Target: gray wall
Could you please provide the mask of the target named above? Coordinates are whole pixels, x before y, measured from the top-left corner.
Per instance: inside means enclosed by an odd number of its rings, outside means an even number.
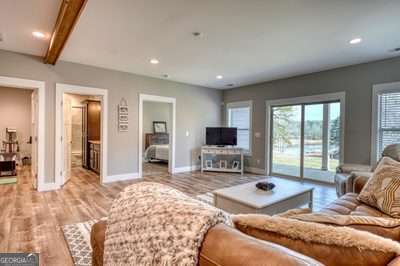
[[[21,154],[21,158],[27,155],[31,156],[31,145],[27,143],[32,132],[31,129],[31,100],[32,90],[11,88],[4,87],[0,87],[0,142],[6,138],[6,128],[8,127],[17,129],[17,140],[19,141],[19,145]],[[2,149],[1,145],[0,149]]]
[[[362,64],[285,79],[268,82],[224,91],[224,104],[234,101],[253,100],[253,152],[252,157],[247,158],[247,162],[249,166],[259,168],[265,168],[265,124],[266,118],[265,101],[269,100],[312,95],[345,91],[346,93],[344,151],[344,162],[369,164],[370,160],[371,132],[372,92],[372,86],[375,84],[400,81],[400,57],[396,57],[391,59]],[[254,136],[254,132],[261,132],[261,138],[255,138]]]
[[[175,97],[177,106],[176,137],[177,142],[176,151],[176,167],[184,167],[196,163],[198,150],[204,141],[204,127],[209,126],[215,126],[221,124],[220,105],[222,98],[222,92],[212,89],[164,80],[146,77],[122,72],[65,62],[58,62],[56,66],[42,64],[41,58],[0,50],[0,75],[46,81],[46,149],[45,163],[46,167],[45,176],[46,182],[54,182],[55,121],[55,86],[56,82],[108,89],[109,93],[108,166],[108,175],[113,175],[138,172],[138,102],[140,93],[152,94],[162,96]],[[117,132],[117,107],[122,97],[128,101],[129,109],[130,128],[128,132]],[[185,136],[186,129],[190,132],[189,137]]]

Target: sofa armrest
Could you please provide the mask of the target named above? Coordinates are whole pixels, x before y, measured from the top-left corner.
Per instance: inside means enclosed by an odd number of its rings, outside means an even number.
[[[371,177],[367,175],[360,175],[354,174],[353,190],[354,193],[359,194],[369,179]]]
[[[360,172],[370,172],[372,171],[372,167],[371,165],[353,164],[349,164],[345,163],[340,165],[336,168],[336,172],[339,173],[350,173],[355,171]]]
[[[268,265],[307,266],[311,265],[315,266],[323,264],[311,258],[277,244],[254,238],[224,224],[218,224],[209,230],[202,244],[199,261],[199,266],[253,266]]]

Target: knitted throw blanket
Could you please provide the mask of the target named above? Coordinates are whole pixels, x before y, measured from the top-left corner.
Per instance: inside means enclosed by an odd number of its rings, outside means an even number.
[[[218,223],[229,223],[229,218],[224,215],[222,211],[192,198],[170,187],[156,183],[143,182],[127,187],[113,203],[109,214],[105,240],[104,255],[104,265],[126,265],[149,266],[153,265],[172,266],[184,266],[197,265],[200,248],[204,237],[209,229]]]

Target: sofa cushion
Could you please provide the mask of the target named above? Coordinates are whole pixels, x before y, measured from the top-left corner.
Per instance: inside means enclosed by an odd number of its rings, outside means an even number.
[[[301,214],[290,216],[290,218],[299,220],[307,222],[314,222],[336,226],[347,226],[359,230],[361,230],[376,234],[377,235],[397,241],[400,241],[400,219],[389,218],[385,217],[362,216],[344,215],[336,215],[320,213],[312,213],[308,214]]]
[[[378,165],[377,169],[376,169],[372,178],[370,178],[359,195],[357,199],[369,205],[377,208],[383,212],[393,217],[400,218],[400,167],[390,165],[386,164],[387,165]]]
[[[386,265],[400,253],[400,244],[391,240],[366,232],[361,231],[346,227],[336,227],[322,224],[299,221],[298,220],[264,215],[251,214],[249,215],[236,215],[232,217],[235,227],[241,231],[254,237],[279,244],[316,259],[327,265]]]

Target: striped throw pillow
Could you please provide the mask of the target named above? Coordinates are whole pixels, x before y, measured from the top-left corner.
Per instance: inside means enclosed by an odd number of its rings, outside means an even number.
[[[389,165],[384,165],[377,168],[374,173],[365,186],[359,195],[357,199],[366,204],[377,208],[383,212],[391,216],[396,218],[400,218],[400,167]]]

